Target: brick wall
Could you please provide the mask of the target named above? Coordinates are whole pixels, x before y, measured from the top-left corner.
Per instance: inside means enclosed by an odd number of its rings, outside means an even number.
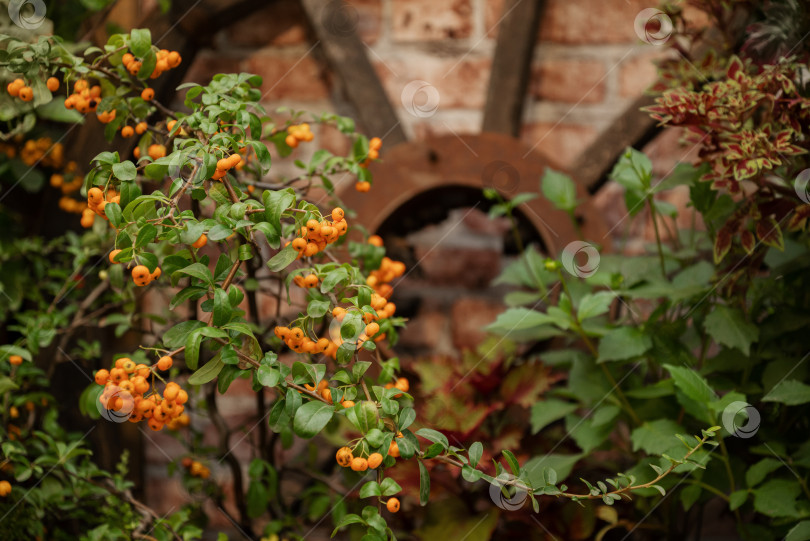
[[[367,48],[368,55],[409,136],[418,139],[430,134],[479,133],[503,0],[349,0],[348,20],[358,31]],[[639,40],[632,25],[638,12],[654,3],[638,0],[546,0],[538,35],[521,136],[522,140],[565,165],[654,80],[655,70],[650,61],[660,50]],[[280,0],[216,34],[214,49],[202,51],[187,78],[202,81],[220,71],[240,69],[263,75],[267,106],[283,105],[348,112],[314,41],[301,8],[296,0]],[[424,119],[408,113],[401,100],[404,87],[413,80],[422,80],[435,87],[439,97],[438,110]]]

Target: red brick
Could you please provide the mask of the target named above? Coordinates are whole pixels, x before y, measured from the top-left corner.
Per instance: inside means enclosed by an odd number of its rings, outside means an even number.
[[[638,43],[639,39],[634,30],[634,19],[640,11],[650,6],[648,0],[548,0],[545,5],[538,37],[540,41],[550,41],[559,43],[578,44],[601,43]]]
[[[374,67],[394,107],[402,107],[403,91],[408,84],[415,80],[425,81],[438,92],[439,100],[437,111],[455,108],[481,109],[485,102],[491,64],[491,57],[444,58],[432,56],[415,55],[392,58],[374,59]],[[423,104],[427,96],[423,91],[414,96],[416,106]]]
[[[591,126],[568,124],[563,123],[557,124],[549,122],[545,123],[525,124],[520,138],[537,152],[551,158],[562,166],[570,165],[575,157],[589,145],[597,136],[597,130]]]
[[[434,285],[460,286],[473,289],[486,287],[499,273],[501,252],[496,250],[443,246],[417,246],[413,249],[419,262],[419,269],[428,282]]]
[[[304,43],[307,39],[306,18],[300,3],[296,0],[279,0],[257,11],[228,28],[227,37],[228,44],[232,46],[251,48],[258,48],[270,45],[290,45]]]
[[[394,41],[433,41],[445,39],[456,39],[469,37],[472,29],[472,9],[471,0],[409,0],[392,2],[393,17],[392,24],[392,32]]]
[[[485,339],[487,334],[482,328],[495,320],[498,315],[503,312],[504,307],[501,303],[479,298],[466,297],[458,300],[453,304],[451,313],[453,344],[458,348],[473,348]]]
[[[603,101],[606,92],[605,73],[605,66],[601,61],[587,60],[546,60],[533,70],[530,86],[530,91],[537,99],[571,103],[599,103]]]
[[[365,43],[372,44],[378,41],[382,24],[382,4],[381,0],[347,0],[346,5],[356,10],[356,29],[360,37]]]
[[[657,67],[654,62],[656,58],[660,58],[661,54],[643,54],[624,61],[620,67],[619,76],[620,96],[634,98],[639,96],[645,92],[657,79]]]
[[[424,348],[432,351],[437,349],[441,341],[447,334],[449,330],[449,318],[437,308],[435,309],[423,309],[409,322],[408,326],[401,331],[400,336],[400,344],[406,348]]]
[[[304,50],[298,50],[294,52],[258,51],[247,59],[247,71],[263,76],[262,92],[264,101],[281,100],[311,101],[326,99],[329,94],[328,88],[322,77],[321,70],[319,66],[312,57],[312,53]]]

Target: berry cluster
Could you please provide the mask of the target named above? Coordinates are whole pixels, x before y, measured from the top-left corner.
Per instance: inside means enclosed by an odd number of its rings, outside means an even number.
[[[137,364],[129,358],[119,358],[111,370],[101,369],[95,373],[95,382],[105,387],[99,399],[105,409],[130,415],[128,421],[135,423],[147,418],[150,429],[158,432],[165,426],[173,430],[186,426],[190,423],[190,418],[184,412],[184,405],[188,400],[188,394],[175,382],[166,383],[162,396],[154,388],[152,393],[148,394],[151,386],[148,379],[153,373],[151,368],[144,364]]]
[[[382,141],[379,137],[375,137],[369,140],[369,151],[367,157],[360,165],[360,167],[367,167],[372,160],[378,159],[380,150],[382,146]],[[363,193],[368,192],[371,188],[371,183],[367,181],[357,181],[354,188],[359,192]]]
[[[204,465],[200,462],[193,459],[189,457],[185,457],[181,462],[182,466],[188,470],[190,475],[194,477],[198,477],[202,479],[207,479],[210,475],[210,469]]]
[[[97,108],[101,100],[101,87],[98,85],[91,86],[86,79],[80,79],[74,82],[74,91],[64,100],[64,106],[68,109],[74,109],[83,114],[96,111],[100,121],[105,122],[106,117],[111,116],[106,122],[111,121],[115,116],[115,112],[109,113],[97,112]]]
[[[243,161],[242,157],[239,153],[235,153],[227,157],[218,160],[216,170],[212,177],[213,180],[220,180],[228,174],[228,170],[241,165]]]
[[[136,265],[132,270],[131,274],[133,281],[137,286],[142,287],[159,278],[162,272],[160,267],[156,267],[154,271],[150,273],[149,269],[144,265]]]
[[[280,339],[284,341],[289,348],[298,353],[304,353],[315,354],[322,353],[333,358],[336,356],[338,345],[326,338],[321,338],[317,340],[313,340],[307,336],[304,330],[299,327],[290,328],[282,326],[276,326],[273,333]]]
[[[156,53],[157,61],[153,70],[149,78],[154,79],[160,76],[163,72],[167,71],[180,65],[182,61],[180,54],[176,51],[170,51],[165,49],[161,49]],[[129,73],[134,76],[140,72],[143,66],[142,60],[138,60],[133,54],[128,52],[122,56],[122,63]]]
[[[288,134],[285,139],[285,143],[292,148],[296,148],[302,141],[308,142],[314,140],[314,135],[310,130],[310,126],[306,122],[299,125],[294,125],[287,128]]]
[[[340,207],[336,207],[331,214],[332,221],[325,220],[321,221],[314,219],[310,219],[300,230],[301,235],[289,243],[298,253],[297,259],[304,257],[311,257],[324,250],[327,245],[336,242],[340,236],[346,235],[348,229],[348,225],[345,219],[345,213]]]
[[[32,88],[22,79],[18,78],[7,85],[7,91],[10,96],[18,98],[24,102],[28,102],[32,101],[34,96]],[[46,80],[46,87],[52,92],[57,91],[60,85],[59,80],[53,76]]]
[[[369,454],[367,458],[360,456],[354,457],[353,450],[349,447],[345,446],[338,449],[336,456],[336,461],[341,467],[350,468],[354,471],[359,472],[364,472],[370,469],[376,469],[383,463],[383,455],[377,452]],[[386,503],[386,507],[390,513],[396,513],[400,508],[400,501],[396,498],[390,498]],[[399,454],[398,444],[393,440],[389,446],[388,455],[397,458]]]
[[[120,203],[120,197],[115,190],[111,188],[107,190],[106,197],[104,192],[100,188],[94,187],[88,190],[87,195],[87,206],[82,212],[81,225],[86,228],[92,227],[94,220],[94,215],[98,215],[108,221],[104,208],[108,202],[116,203]]]

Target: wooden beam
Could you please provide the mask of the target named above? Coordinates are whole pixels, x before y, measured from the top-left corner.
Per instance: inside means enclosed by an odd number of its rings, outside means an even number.
[[[543,0],[507,0],[504,4],[503,18],[498,26],[498,37],[492,65],[482,127],[482,131],[502,133],[517,137],[520,131],[523,108],[530,72],[533,53],[535,47]]]
[[[627,147],[640,148],[656,137],[662,128],[657,127],[657,122],[640,109],[654,104],[654,97],[645,95],[638,98],[589,146],[575,159],[570,169],[571,173],[589,192],[594,193],[600,188],[615,163]]]
[[[347,8],[341,0],[302,0],[302,5],[318,40],[327,62],[341,83],[343,91],[355,110],[358,122],[368,135],[384,137],[386,146],[405,142],[407,138],[400,121],[395,112],[379,79],[366,54],[366,47],[356,32],[354,21],[351,18],[351,8]]]

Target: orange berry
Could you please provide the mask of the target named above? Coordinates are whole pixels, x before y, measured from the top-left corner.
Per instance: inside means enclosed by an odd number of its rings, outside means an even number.
[[[383,459],[382,455],[379,453],[371,453],[368,458],[368,467],[371,469],[376,469],[382,463]]]
[[[142,122],[137,123],[135,127],[135,132],[140,135],[141,134],[145,133],[148,127],[147,123],[144,121],[140,121]]]
[[[124,66],[127,66],[135,60],[134,56],[130,53],[125,53],[122,57],[122,62]]]
[[[25,86],[19,89],[18,97],[23,101],[26,102],[33,100],[33,90],[29,87]]]
[[[372,337],[378,333],[380,329],[380,325],[375,322],[370,322],[365,328],[365,333],[368,337]]]
[[[110,263],[115,264],[120,262],[115,261],[115,257],[123,250],[117,249],[110,251],[108,258],[109,256],[109,259]]]
[[[131,126],[125,126],[121,129],[121,133],[122,137],[127,138],[131,137],[134,133],[134,128]]]
[[[0,480],[0,497],[4,497],[11,493],[12,489],[10,482],[6,480],[2,480],[1,482]]]
[[[173,360],[171,356],[163,356],[158,360],[157,365],[158,369],[162,371],[169,370],[172,366]]]
[[[208,240],[207,235],[203,234],[193,243],[192,242],[192,247],[199,249],[200,248],[206,245]]]
[[[179,405],[182,405],[188,402],[189,397],[187,391],[180,389],[178,392],[177,396],[175,399],[175,403]]]
[[[327,388],[326,388],[321,391],[320,392],[321,397],[331,404],[332,401],[332,396],[331,389]]]
[[[155,417],[154,417],[150,419],[149,419],[148,423],[147,423],[151,430],[155,431],[159,431],[163,429],[164,423],[160,420]]]
[[[400,456],[400,453],[398,445],[395,441],[392,441],[389,446],[388,455],[396,458]]]
[[[409,383],[407,379],[403,377],[399,378],[398,378],[394,386],[398,389],[404,392],[408,392],[409,388]]]
[[[371,187],[370,183],[366,181],[356,182],[355,187],[356,191],[363,193],[370,191]]]
[[[49,91],[54,92],[58,90],[60,85],[60,84],[59,80],[55,77],[51,77],[46,80],[46,85]]]
[[[21,78],[7,84],[7,91],[10,96],[14,97],[18,97],[20,88],[23,86],[17,84],[17,80],[18,81],[22,82]]]
[[[398,499],[396,498],[390,498],[386,503],[386,507],[389,512],[394,513],[398,512],[400,508],[400,503]]]
[[[299,142],[297,138],[294,135],[291,134],[287,135],[285,139],[285,143],[292,148],[296,148],[298,146]]]
[[[377,150],[377,151],[381,148],[382,144],[382,140],[378,137],[373,137],[373,138],[369,140],[369,148],[372,150]]]
[[[110,375],[109,371],[105,369],[102,369],[97,371],[94,378],[96,383],[100,385],[105,385],[109,379]]]
[[[334,221],[339,222],[344,218],[345,214],[342,208],[338,207],[337,207],[332,210],[331,215]]]
[[[150,101],[154,98],[155,94],[154,89],[146,87],[141,93],[141,98],[146,101]]]
[[[148,154],[154,161],[160,158],[165,157],[166,153],[166,146],[159,144],[151,144],[148,149]]]
[[[299,238],[294,239],[291,244],[294,250],[298,252],[300,252],[306,249],[307,243],[305,239],[299,237]]]
[[[368,239],[368,243],[374,246],[380,247],[383,246],[383,239],[378,235],[371,235]]]
[[[161,267],[156,267],[154,271],[151,273],[150,277],[150,281],[152,281],[156,280],[161,276],[162,272],[163,271],[159,268]]]
[[[306,288],[312,288],[317,286],[319,282],[318,276],[314,274],[310,274],[304,278],[304,283]]]
[[[290,338],[295,341],[299,342],[303,340],[304,336],[304,332],[301,328],[297,327],[290,330]]]
[[[181,63],[182,59],[180,55],[177,51],[172,51],[167,55],[166,60],[170,68],[175,68]]]
[[[143,265],[136,265],[132,270],[132,277],[134,282],[139,286],[147,285],[151,278],[151,275],[147,267]]]
[[[15,366],[21,365],[23,361],[22,357],[18,355],[10,355],[9,358],[9,363]]]
[[[368,462],[365,458],[359,457],[354,457],[351,462],[351,470],[360,472],[368,470]]]
[[[341,447],[336,454],[336,460],[339,465],[343,467],[348,467],[351,463],[354,457],[353,457],[351,449],[348,447]]]
[[[341,402],[341,406],[342,406],[347,409],[353,407],[355,404],[355,402],[350,400],[345,400]]]
[[[87,195],[88,199],[88,203],[92,206],[96,206],[103,201],[104,197],[103,193],[98,187],[93,187],[88,190]]]

